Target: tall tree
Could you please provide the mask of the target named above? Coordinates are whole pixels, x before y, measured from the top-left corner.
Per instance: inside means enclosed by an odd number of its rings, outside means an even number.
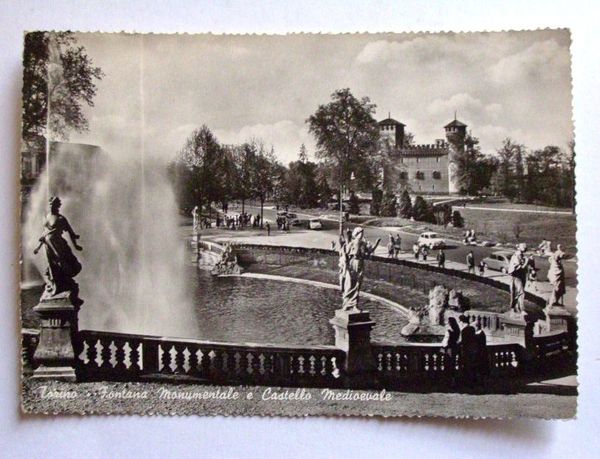
[[[411,218],[413,211],[412,206],[412,202],[408,190],[404,189],[401,194],[399,208],[399,213],[401,217],[406,218]]]
[[[514,184],[514,167],[515,147],[518,145],[509,138],[506,138],[503,142],[502,147],[497,152],[499,160],[498,169],[496,173],[495,184],[498,192],[507,197],[512,201],[516,195],[516,190]]]
[[[468,134],[464,140],[464,149],[458,151],[454,157],[454,163],[456,166],[456,177],[459,183],[460,192],[464,194],[474,195],[490,185],[491,176],[495,169],[495,160],[484,155],[481,151],[478,138]]]
[[[308,118],[309,130],[315,137],[317,144],[316,156],[332,166],[333,175],[332,180],[339,190],[341,197],[343,184],[348,183],[351,173],[354,172],[358,186],[371,186],[375,173],[372,159],[378,148],[379,131],[377,123],[373,117],[375,106],[368,97],[357,99],[348,88],[335,91],[331,96],[331,102],[319,106],[315,113]]]
[[[176,168],[179,172],[179,177],[192,181],[191,189],[192,198],[185,201],[191,201],[202,209],[206,204],[210,214],[212,202],[219,200],[220,186],[218,173],[220,169],[222,158],[222,149],[214,135],[207,126],[203,126],[193,131],[186,141],[176,160]],[[188,169],[184,174],[180,171]],[[186,189],[190,188],[189,184]]]
[[[254,164],[254,195],[260,200],[260,226],[263,227],[264,208],[264,204],[268,196],[269,196],[273,193],[276,169],[275,166],[276,162],[274,149],[272,147],[270,151],[265,150],[264,146],[261,141],[258,146],[258,150]]]
[[[397,202],[396,197],[394,193],[390,191],[386,191],[384,194],[381,207],[381,213],[380,211],[381,216],[388,217],[397,217]]]
[[[88,122],[83,113],[83,105],[94,106],[93,100],[97,92],[96,82],[102,79],[104,74],[100,68],[94,65],[83,46],[78,46],[76,38],[71,32],[30,32],[25,35],[24,57],[22,137],[26,143],[33,142],[46,135],[46,129],[48,122],[48,106],[50,102],[50,128],[53,135],[60,139],[67,139],[69,130],[80,132],[88,129]]]

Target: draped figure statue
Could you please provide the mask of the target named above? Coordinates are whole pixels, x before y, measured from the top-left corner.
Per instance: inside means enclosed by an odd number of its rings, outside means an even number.
[[[352,233],[351,237],[344,240],[340,238],[339,249],[339,272],[340,288],[342,295],[342,310],[359,310],[358,305],[358,300],[364,273],[364,260],[373,254],[379,243],[380,239],[373,245],[364,239],[364,231],[362,227],[356,227]]]
[[[512,256],[509,262],[508,273],[511,277],[510,293],[511,309],[514,313],[520,314],[524,312],[525,292],[525,286],[528,268],[530,261],[525,255],[527,248],[526,244],[520,243],[517,247],[517,251]]]
[[[562,298],[565,293],[565,273],[562,261],[565,255],[560,244],[558,245],[556,251],[551,254],[548,258],[550,265],[548,272],[548,280],[553,287],[547,304],[550,306],[560,305]]]
[[[34,255],[38,253],[42,246],[44,246],[47,260],[47,268],[45,272],[46,291],[49,295],[53,295],[66,291],[70,291],[76,295],[77,284],[72,279],[81,271],[82,267],[76,256],[73,253],[67,242],[62,236],[63,232],[67,232],[73,245],[77,250],[81,251],[82,247],[76,243],[79,236],[74,231],[66,217],[60,214],[61,200],[56,196],[52,196],[49,200],[50,211],[46,216],[44,220],[44,231],[39,240],[40,243],[34,251]]]

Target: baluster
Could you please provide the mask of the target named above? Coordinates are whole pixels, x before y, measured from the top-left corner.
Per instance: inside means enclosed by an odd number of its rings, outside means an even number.
[[[309,369],[308,373],[312,376],[314,376],[316,372],[315,369],[315,364],[316,358],[312,354],[309,358]]]
[[[186,346],[181,354],[183,357],[183,361],[181,365],[181,366],[186,374],[190,371],[191,367],[189,361],[191,354],[191,353],[187,347],[188,346]]]
[[[129,341],[125,341],[123,345],[122,346],[123,356],[123,360],[122,360],[124,367],[125,365],[126,370],[129,370],[132,366],[132,362],[131,357],[132,349],[129,343]]]

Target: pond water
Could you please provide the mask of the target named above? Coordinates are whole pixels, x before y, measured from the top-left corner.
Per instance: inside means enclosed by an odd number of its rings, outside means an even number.
[[[329,320],[341,303],[340,293],[336,290],[282,281],[262,279],[230,277],[215,278],[205,271],[199,270],[195,280],[195,292],[199,334],[198,338],[232,342],[246,342],[297,345],[334,344],[334,332]],[[403,315],[391,307],[379,302],[362,299],[361,308],[369,311],[376,324],[372,332],[372,339],[396,342],[403,342],[400,331],[407,321]]]
[[[336,290],[289,282],[254,278],[223,277],[219,278],[211,276],[209,272],[190,267],[188,278],[194,293],[196,314],[197,330],[192,337],[183,332],[180,337],[229,342],[246,342],[283,345],[314,345],[334,343],[334,332],[329,320],[341,303],[340,293]],[[407,321],[403,315],[391,307],[379,302],[361,299],[361,308],[369,311],[376,324],[372,331],[372,339],[398,343],[403,342],[400,331]],[[35,326],[31,309],[38,302],[42,288],[38,287],[21,291],[24,326]],[[106,330],[112,329],[107,325]]]

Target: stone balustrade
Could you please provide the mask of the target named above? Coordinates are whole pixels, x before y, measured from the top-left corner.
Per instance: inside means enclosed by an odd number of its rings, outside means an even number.
[[[344,352],[332,346],[285,346],[223,343],[188,339],[177,339],[138,335],[91,331],[81,331],[78,336],[77,348],[78,360],[77,369],[78,380],[172,380],[206,382],[221,384],[244,384],[319,387],[336,387],[341,384],[341,371],[345,356]]]
[[[163,381],[303,387],[353,387],[353,380],[344,372],[345,352],[333,346],[285,346],[227,343],[84,330],[79,332],[75,346],[77,354],[76,372],[78,381],[110,380],[115,381]],[[438,344],[425,343],[396,345],[370,343],[374,364],[372,386],[398,390],[407,384],[446,384],[448,375],[447,365],[454,365],[455,370],[460,370],[460,359],[458,355],[452,363]],[[487,347],[492,378],[513,377],[528,366],[540,370],[551,357],[568,359],[575,354],[568,333],[564,332],[533,339],[533,358],[525,352],[525,348],[518,344],[492,344]]]

